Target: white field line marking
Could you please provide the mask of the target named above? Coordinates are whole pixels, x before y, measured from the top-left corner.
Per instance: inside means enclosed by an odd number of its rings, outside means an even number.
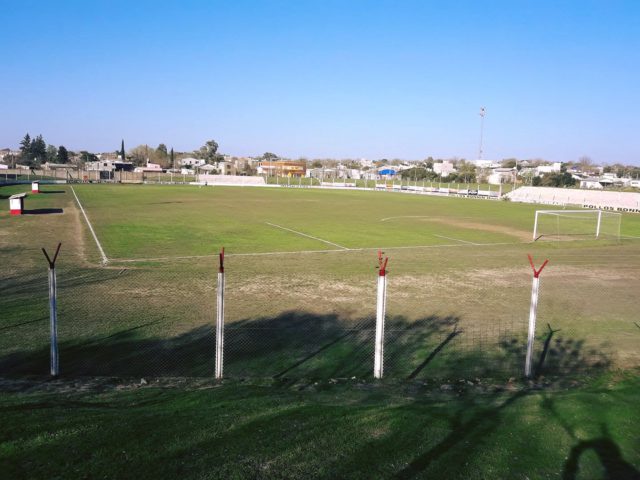
[[[621,238],[630,239],[639,239],[640,237],[640,236],[632,236],[624,235],[620,235]]]
[[[71,189],[77,202],[80,209],[84,217],[97,246],[102,257],[102,264],[105,265],[108,263],[108,259],[101,245],[93,228],[83,207],[81,204],[79,199],[72,185]]]
[[[268,225],[302,236],[315,240],[331,245],[335,246],[343,250],[351,250],[348,248],[343,246],[336,243],[332,242],[316,237],[297,231],[275,224],[268,222],[264,222]]]
[[[449,240],[460,242],[467,244],[476,245],[482,245],[477,243],[454,238],[441,235],[433,234],[433,236]]]
[[[396,216],[388,217],[380,219],[381,222],[383,222],[394,219],[409,218],[450,218],[452,217],[444,216],[425,216],[410,215],[406,216]],[[474,218],[472,217],[456,217],[455,218],[459,219],[463,219]]]
[[[411,249],[444,248],[452,248],[476,246],[499,246],[529,244],[533,242],[528,241],[526,242],[506,242],[475,244],[463,244],[459,243],[455,244],[428,245],[408,246],[382,247],[344,248],[338,249],[316,250],[287,251],[242,253],[225,253],[225,257],[260,256],[288,255],[305,254],[336,253],[372,251],[376,251],[380,250],[387,251]],[[186,259],[209,258],[217,258],[219,254],[212,254],[210,255],[182,256],[166,257],[127,259],[110,259],[110,263],[148,262],[146,261],[165,261]]]

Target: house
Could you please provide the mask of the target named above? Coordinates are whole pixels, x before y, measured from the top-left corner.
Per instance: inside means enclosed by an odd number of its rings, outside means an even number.
[[[488,178],[488,183],[492,185],[498,185],[508,183],[513,183],[516,177],[517,170],[514,168],[494,168]]]
[[[537,167],[536,172],[537,170],[537,175],[540,176],[543,174],[548,173],[557,173],[561,171],[561,166],[562,166],[561,162],[556,162],[550,165],[542,165]]]
[[[446,177],[455,172],[456,171],[455,167],[452,162],[448,161],[441,162],[437,162],[433,164],[433,172],[442,177]]]
[[[89,162],[85,163],[85,169],[88,171],[99,171],[103,172],[124,171],[134,171],[134,166],[132,162],[127,162],[107,160],[99,160],[101,161]],[[65,164],[58,167],[51,167],[54,168],[75,168],[75,166],[69,164]]]
[[[136,167],[133,172],[138,172],[138,173],[142,172],[149,173],[160,173],[163,171],[162,167],[158,164],[156,164],[152,163],[147,160],[147,162],[146,166],[142,167]]]
[[[110,172],[115,171],[115,167],[114,163],[110,160],[98,160],[100,161],[88,162],[85,163],[85,170],[90,171],[98,171],[103,172],[101,171]]]
[[[614,183],[613,179],[602,177],[589,177],[580,181],[580,188],[591,189],[601,189],[612,186]]]
[[[306,162],[277,160],[273,161],[264,161],[262,160],[258,162],[257,169],[258,174],[265,174],[271,176],[287,176],[304,177],[306,173]]]
[[[474,160],[470,162],[470,163],[474,164],[477,168],[485,169],[483,168],[490,168],[494,166],[494,162],[492,160],[488,160],[478,159],[479,160]]]
[[[206,161],[202,159],[198,159],[190,157],[188,157],[180,160],[179,159],[179,164],[183,167],[188,168],[199,167],[206,164]]]
[[[222,162],[218,162],[218,169],[220,173],[218,174],[223,175],[236,175],[236,167],[234,163],[230,161],[220,161]]]

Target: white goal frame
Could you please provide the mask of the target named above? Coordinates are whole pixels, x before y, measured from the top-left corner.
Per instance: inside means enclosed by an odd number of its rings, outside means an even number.
[[[536,210],[533,233],[533,241],[537,241],[543,235],[538,235],[538,222],[540,214],[547,215],[554,215],[561,216],[564,214],[593,214],[597,213],[597,221],[594,236],[596,239],[600,238],[602,220],[603,214],[617,216],[619,220],[618,227],[618,239],[620,236],[620,226],[622,214],[618,212],[598,209],[599,210],[584,209],[582,210]]]

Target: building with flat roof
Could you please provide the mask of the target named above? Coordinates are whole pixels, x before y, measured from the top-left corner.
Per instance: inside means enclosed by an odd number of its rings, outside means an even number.
[[[262,160],[258,162],[257,168],[258,174],[265,174],[269,176],[285,176],[304,177],[306,173],[306,162],[290,161],[277,160],[275,161],[266,161]]]

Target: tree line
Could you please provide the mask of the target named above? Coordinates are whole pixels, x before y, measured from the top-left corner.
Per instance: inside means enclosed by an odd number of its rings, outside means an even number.
[[[28,132],[23,138],[20,143],[19,153],[18,158],[12,159],[15,163],[20,163],[28,166],[35,167],[47,162],[65,164],[69,162],[70,158],[70,153],[63,144],[57,147],[46,143],[41,134],[32,139]]]

